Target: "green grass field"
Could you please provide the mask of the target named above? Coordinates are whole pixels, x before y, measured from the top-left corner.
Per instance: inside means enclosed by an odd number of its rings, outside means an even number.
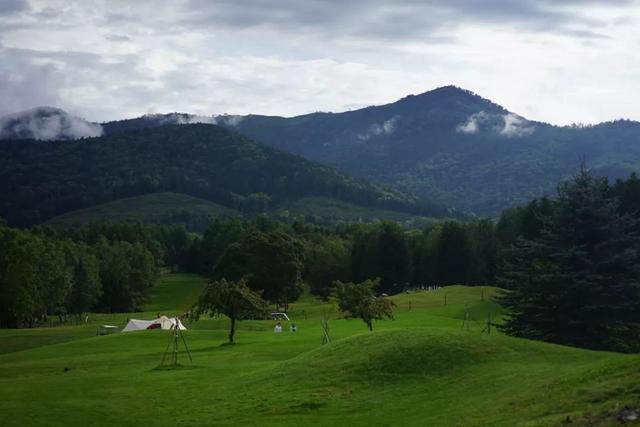
[[[157,310],[169,315],[180,312],[193,301],[206,281],[191,275],[163,275],[143,313],[92,316],[89,325],[25,330],[0,330],[0,426],[146,426],[241,425],[272,426],[326,425],[337,426],[561,425],[570,421],[574,425],[612,425],[625,405],[638,409],[640,360],[639,356],[590,351],[508,337],[496,332],[482,333],[488,314],[499,320],[499,308],[488,300],[494,288],[453,286],[430,292],[417,292],[396,296],[396,320],[375,322],[374,332],[368,332],[362,320],[342,320],[334,307],[308,296],[291,306],[291,317],[299,326],[298,332],[273,333],[273,321],[240,321],[236,345],[225,345],[228,322],[225,318],[207,319],[188,325],[185,335],[193,357],[192,364],[182,352],[180,368],[157,369],[169,340],[169,332],[156,330],[96,337],[96,326],[104,322],[123,326],[128,317],[152,318]],[[332,344],[321,345],[322,332],[320,318],[328,317]],[[468,328],[462,324],[467,310],[470,314]]]

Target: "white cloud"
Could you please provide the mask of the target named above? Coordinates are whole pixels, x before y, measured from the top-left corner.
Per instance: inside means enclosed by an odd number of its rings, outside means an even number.
[[[142,117],[149,119],[155,120],[162,124],[195,124],[199,123],[210,124],[217,124],[216,118],[212,116],[205,116],[181,113],[158,114],[156,113],[154,114],[146,114]]]
[[[513,137],[517,138],[518,137],[529,136],[535,131],[535,127],[521,117],[514,114],[510,113],[502,116],[503,122],[504,120],[504,125],[499,131],[500,134],[511,138]]]
[[[462,123],[457,126],[456,131],[468,134],[473,134],[478,132],[482,123],[486,122],[489,116],[486,112],[480,110],[480,112],[473,114],[468,118],[466,122]]]
[[[0,139],[15,138],[27,138],[41,140],[72,139],[101,136],[103,132],[102,126],[98,124],[88,122],[78,117],[70,115],[59,109],[50,107],[40,107],[38,108],[0,117]]]
[[[360,140],[365,141],[373,137],[381,135],[388,135],[392,134],[395,130],[397,121],[400,116],[395,116],[381,123],[376,123],[372,124],[364,134],[359,134],[358,137]]]
[[[513,113],[501,114],[490,114],[484,111],[480,111],[469,116],[466,121],[460,124],[456,128],[457,132],[469,134],[475,134],[482,131],[489,132],[493,132],[509,138],[517,138],[532,135],[535,130],[535,125],[521,117]]]
[[[640,87],[640,52],[636,46],[640,33],[640,2],[636,0],[571,0],[556,2],[549,0],[495,0],[477,8],[474,0],[395,2],[391,0],[317,1],[267,0],[102,1],[12,0],[0,9],[0,115],[40,105],[54,105],[96,121],[138,116],[151,111],[185,111],[203,116],[226,113],[246,114],[293,115],[318,111],[338,111],[394,101],[410,93],[418,93],[449,84],[467,88],[526,117],[561,124],[602,121],[623,117],[640,118],[640,105],[635,99]]]

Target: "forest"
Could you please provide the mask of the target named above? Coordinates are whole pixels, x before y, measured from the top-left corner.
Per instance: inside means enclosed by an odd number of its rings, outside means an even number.
[[[0,142],[0,215],[12,226],[30,226],[64,213],[128,197],[165,192],[181,193],[211,201],[246,214],[262,213],[287,201],[294,201],[304,197],[327,197],[363,206],[434,217],[454,216],[455,212],[422,199],[352,178],[334,169],[255,142],[236,133],[214,125],[195,124],[191,125],[173,125],[109,136],[69,141],[6,140]]]
[[[199,273],[212,279],[243,280],[271,303],[285,307],[299,298],[306,286],[313,294],[329,299],[335,281],[356,283],[377,279],[377,294],[396,294],[409,289],[456,284],[475,285],[498,284],[508,291],[498,300],[511,311],[504,328],[512,334],[595,348],[634,348],[636,340],[622,339],[637,331],[637,310],[640,255],[640,179],[635,175],[610,185],[604,178],[596,178],[584,170],[561,187],[556,198],[535,199],[525,206],[506,210],[497,221],[486,219],[467,221],[445,220],[420,229],[409,229],[389,220],[370,224],[345,223],[326,227],[298,220],[287,224],[262,215],[246,218],[215,219],[201,236],[178,225],[146,225],[135,223],[105,223],[67,229],[38,226],[23,231],[3,224],[0,229],[0,321],[3,327],[33,326],[53,315],[63,316],[91,311],[129,311],[138,309],[159,270]],[[563,324],[547,301],[556,298],[554,307],[565,304],[567,330],[560,331]],[[600,323],[594,312],[609,319],[606,330],[596,330],[580,321]],[[613,321],[626,312],[620,326]],[[547,322],[537,321],[544,312]],[[586,300],[593,302],[585,313]]]

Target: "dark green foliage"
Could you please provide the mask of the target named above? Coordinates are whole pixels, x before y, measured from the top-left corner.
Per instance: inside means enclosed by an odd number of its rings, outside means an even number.
[[[467,283],[472,278],[473,268],[472,250],[470,236],[464,224],[452,221],[447,221],[442,225],[438,235],[437,269],[437,275],[438,283],[443,285]]]
[[[380,292],[395,293],[402,291],[408,285],[411,278],[412,261],[404,230],[396,223],[386,221],[379,224],[361,227],[354,236],[352,259],[353,276],[355,281],[362,281],[369,277],[380,277]]]
[[[210,283],[200,297],[195,308],[195,319],[197,320],[203,313],[212,316],[219,314],[225,315],[230,319],[229,342],[233,344],[235,333],[235,325],[236,321],[252,319],[262,319],[267,313],[267,304],[261,297],[261,293],[251,290],[247,285],[246,278],[235,282],[224,279],[217,280]]]
[[[501,242],[505,244],[512,244],[520,237],[527,239],[533,239],[539,237],[542,231],[544,225],[543,220],[552,214],[553,206],[552,201],[546,197],[532,201],[525,206],[512,208],[504,211],[501,215],[496,228],[496,233]]]
[[[217,279],[238,280],[246,276],[248,285],[251,289],[263,292],[264,298],[274,303],[282,304],[286,307],[288,303],[297,300],[302,292],[302,273],[304,269],[304,256],[302,244],[296,239],[283,232],[274,231],[272,232],[253,232],[241,241],[229,245],[213,270],[213,277]]]
[[[57,141],[53,143],[24,140],[0,142],[0,213],[13,226],[27,226],[36,224],[63,213],[128,197],[161,192],[181,193],[211,201],[245,213],[260,213],[279,203],[310,196],[335,198],[360,205],[440,217],[445,212],[432,209],[414,197],[355,180],[335,170],[255,142],[220,127],[211,125],[176,125],[78,141]]]
[[[112,312],[127,312],[136,310],[145,300],[146,291],[153,285],[156,273],[153,256],[142,244],[138,243],[133,244],[122,241],[109,242],[104,238],[94,247],[100,264],[100,277],[103,288],[103,293],[99,301],[99,305],[102,309]]]
[[[8,228],[0,223],[0,325],[4,327],[18,327],[33,323],[34,319],[41,314],[45,303],[41,298],[40,291],[44,279],[41,275],[42,271],[38,268],[37,261],[44,253],[44,246],[42,241],[25,232]]]
[[[305,246],[306,271],[305,278],[310,287],[311,292],[324,298],[329,297],[331,290],[332,283],[337,280],[346,281],[350,279],[351,275],[351,242],[340,237],[316,235],[317,236],[311,236]]]
[[[82,244],[70,245],[66,248],[67,264],[72,268],[72,289],[67,295],[65,303],[67,312],[74,314],[80,315],[91,310],[97,303],[99,298],[102,294],[102,284],[100,280],[100,265],[97,257],[92,252],[89,246]]]
[[[363,320],[371,332],[373,329],[373,320],[381,320],[385,318],[393,319],[393,309],[395,305],[392,301],[383,296],[376,296],[375,292],[380,285],[380,279],[372,280],[369,279],[359,283],[350,282],[346,283],[339,281],[334,282],[334,295],[338,303],[339,310],[346,314],[346,318],[359,318]]]
[[[560,186],[557,200],[553,202],[551,214],[540,218],[543,227],[538,237],[529,240],[521,239],[507,254],[506,263],[500,282],[510,290],[498,300],[511,312],[502,329],[511,334],[588,348],[624,351],[637,351],[640,347],[640,240],[635,232],[638,219],[619,213],[619,201],[612,196],[606,180],[595,178],[583,169],[576,177]]]

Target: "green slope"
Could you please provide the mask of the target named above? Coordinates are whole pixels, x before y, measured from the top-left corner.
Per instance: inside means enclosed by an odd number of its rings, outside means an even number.
[[[62,227],[67,227],[107,221],[126,221],[146,223],[176,224],[183,223],[195,231],[203,231],[213,218],[241,216],[241,212],[206,200],[179,193],[165,192],[121,199],[89,208],[72,211],[55,217],[45,222],[45,224]],[[382,220],[391,220],[399,222],[409,227],[423,227],[438,220],[434,218],[409,214],[395,211],[370,208],[326,197],[305,197],[297,200],[284,203],[267,213],[275,218],[287,221],[300,216],[319,224],[333,224],[337,222],[370,222]]]
[[[428,217],[387,210],[369,208],[334,199],[322,197],[306,197],[295,201],[285,203],[274,210],[273,215],[280,218],[287,218],[293,216],[302,216],[317,223],[354,222],[369,222],[381,220],[391,220],[399,222],[408,226],[421,228],[436,221],[436,219]]]
[[[210,319],[187,325],[186,337],[194,359],[192,364],[182,355],[183,368],[156,371],[170,337],[166,331],[148,331],[99,337],[79,333],[74,340],[0,355],[0,411],[5,426],[22,425],[152,425],[156,426],[175,425],[353,425],[357,426],[410,425],[559,425],[570,419],[575,425],[610,425],[626,405],[637,409],[639,356],[589,351],[507,337],[498,333],[482,334],[483,321],[489,312],[498,315],[497,306],[486,301],[493,289],[456,286],[430,292],[404,294],[394,298],[398,305],[395,321],[377,322],[371,334],[360,320],[338,320],[334,307],[306,297],[294,305],[291,314],[299,327],[298,333],[273,334],[273,321],[240,321],[236,346],[225,345],[227,319]],[[159,289],[150,304],[164,305],[180,293],[168,288],[185,286],[185,282],[198,278],[163,278],[166,289]],[[333,344],[321,346],[320,317],[324,311],[328,317]],[[0,331],[0,345],[11,334],[28,334],[32,331]],[[469,329],[461,327],[465,309],[472,313]]]
[[[207,222],[216,217],[230,217],[242,215],[237,210],[231,209],[213,202],[184,194],[165,192],[121,199],[87,208],[73,211],[57,216],[47,221],[46,224],[67,227],[83,224],[107,221],[133,221],[145,223],[158,223]]]

